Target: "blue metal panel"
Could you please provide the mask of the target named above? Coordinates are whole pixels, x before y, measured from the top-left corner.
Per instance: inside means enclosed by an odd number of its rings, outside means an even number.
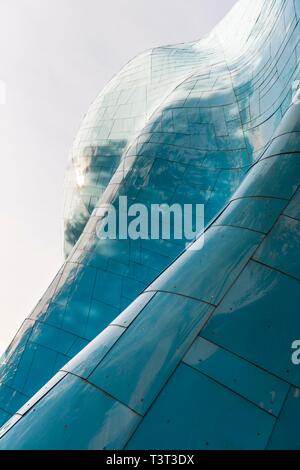
[[[244,399],[188,366],[181,365],[175,373],[139,427],[133,438],[129,442],[126,449],[161,449],[168,450],[175,449],[196,450],[263,449],[266,445],[276,419]]]
[[[0,426],[2,426],[7,422],[11,415],[3,410],[0,410]]]
[[[12,414],[14,413],[15,409],[19,409],[25,401],[29,398],[25,395],[18,392],[12,388],[10,388],[3,384],[1,384],[0,387],[0,397],[1,401],[6,404],[5,405],[6,413],[9,413],[8,417]],[[2,410],[3,412],[4,414],[4,410]]]
[[[64,371],[60,371],[52,377],[50,381],[48,381],[46,385],[45,385],[32,397],[20,408],[19,407],[17,415],[23,416],[34,406],[56,385],[68,374]]]
[[[250,198],[239,199],[230,203],[228,207],[218,219],[216,224],[225,225],[229,225],[248,229],[260,232],[267,233],[271,228],[283,209],[287,205],[285,200],[262,198]]]
[[[222,298],[228,289],[245,265],[258,246],[262,239],[262,235],[244,229],[229,227],[213,227],[205,234],[204,241],[201,239],[195,244],[204,243],[202,249],[197,250],[197,246],[192,250],[187,251],[147,289],[171,292],[195,298],[216,305]],[[192,268],[197,265],[197,270]]]
[[[112,325],[108,327],[90,343],[88,348],[83,350],[80,359],[76,356],[69,362],[63,366],[63,370],[71,372],[84,378],[88,378],[90,375],[109,351],[116,341],[117,341],[134,319],[142,311],[155,293],[144,293],[134,302],[119,316],[113,321]]]
[[[164,448],[265,448],[270,437],[271,448],[300,446],[293,434],[298,413],[298,390],[284,403],[287,388],[300,386],[300,368],[292,363],[292,345],[300,329],[299,308],[299,212],[300,158],[300,106],[295,95],[300,77],[300,27],[298,2],[291,0],[239,2],[212,34],[197,42],[157,48],[140,55],[126,65],[92,103],[73,145],[66,182],[65,225],[65,251],[69,257],[2,358],[0,370],[0,422],[5,420],[30,398],[21,415],[17,414],[1,430],[3,448],[123,448],[132,436],[130,446]],[[100,239],[97,233],[101,207],[110,202],[117,208],[119,195],[128,196],[128,203],[144,203],[149,210],[152,203],[205,204],[204,236],[185,252],[186,240],[120,240]],[[33,396],[60,368],[70,371],[62,373]],[[205,337],[196,341],[187,356],[187,351],[199,333]],[[277,417],[277,422],[273,436],[271,431]],[[180,364],[184,357],[189,366]]]
[[[300,282],[254,262],[250,262],[231,290],[217,309],[206,327],[200,335],[210,340],[285,380],[300,386],[300,368],[292,364],[292,344],[300,328],[299,304],[300,300]]]
[[[89,347],[82,350],[80,358],[76,356],[69,362],[64,366],[62,370],[71,372],[83,378],[87,378],[97,366],[100,361],[104,358],[113,345],[125,331],[125,328],[118,326],[113,325],[108,327],[99,335],[93,341],[89,343]]]
[[[253,197],[257,196],[262,197],[274,197],[288,200],[294,193],[300,183],[300,154],[285,154],[277,156],[270,157],[259,162],[253,169],[251,173],[251,178],[247,178],[241,185],[235,195],[235,197]],[[282,178],[277,178],[279,173]],[[282,184],[283,178],[286,184]]]
[[[107,392],[139,413],[144,414],[149,407],[159,391],[178,363],[183,354],[189,346],[210,314],[211,310],[210,306],[195,300],[171,294],[158,293],[149,303],[103,360],[91,375],[89,381]]]
[[[300,265],[299,261],[300,255],[300,221],[294,220],[285,216],[281,216],[273,229],[254,256],[255,260],[259,261],[280,271],[300,279]]]
[[[89,342],[81,338],[76,338],[76,339],[71,347],[68,352],[68,356],[70,357],[74,357],[79,351],[81,351],[88,343]]]
[[[24,352],[26,348],[27,343],[31,333],[34,322],[31,320],[26,320],[22,325],[16,335],[7,351],[2,355],[0,362],[0,371],[3,383],[10,387],[17,388],[13,386],[16,380],[15,373],[17,369],[20,376],[24,370],[18,370],[18,366],[22,363],[26,362],[26,358],[24,358]],[[8,361],[10,366],[11,367],[7,367]]]
[[[56,387],[50,390],[45,400],[41,400],[28,411],[2,438],[0,444],[0,450],[12,448],[23,450],[66,449],[85,449],[94,450],[119,448],[124,445],[137,425],[140,419],[136,414],[120,403],[114,400],[78,377],[68,375],[58,383]],[[41,417],[37,422],[35,416]],[[71,400],[65,398],[71,395]],[[44,420],[48,423],[46,427]]]
[[[55,349],[59,352],[66,354],[70,349],[77,337],[67,332],[49,325],[36,322],[31,334],[30,339],[32,342],[51,349]]]
[[[26,360],[31,362],[27,371],[25,367],[27,374],[16,375],[16,379],[21,378],[23,384],[19,387],[20,391],[28,396],[32,396],[32,389],[39,390],[48,380],[49,369],[51,372],[51,376],[56,372],[55,367],[56,362],[58,355],[58,353],[54,351],[35,344],[30,342],[29,342],[27,346],[26,350],[21,359],[23,359],[28,351],[31,353],[27,356]],[[47,367],[43,366],[43,364],[47,364]],[[18,370],[22,371],[21,366]],[[40,358],[44,359],[41,361],[38,359]],[[16,383],[13,384],[16,386]]]
[[[193,344],[185,356],[183,362],[191,366],[237,393],[273,415],[278,416],[289,389],[289,385],[250,363],[206,340],[204,338],[198,337]]]
[[[95,337],[95,332],[98,328],[101,331],[105,329],[109,324],[119,313],[119,309],[112,306],[106,303],[97,301],[98,300],[93,299],[91,303],[86,326],[85,337],[91,340]],[[88,343],[88,341],[85,342]]]
[[[298,428],[300,417],[300,408],[299,404],[300,396],[300,389],[292,387],[290,391],[289,396],[284,407],[276,425],[268,446],[268,450],[294,450],[300,448],[300,440]]]
[[[300,220],[300,190],[298,190],[295,195],[292,199],[290,203],[284,212],[284,214],[290,217]]]
[[[112,321],[112,325],[117,325],[126,328],[131,324],[134,320],[146,306],[155,294],[154,292],[146,292],[142,294],[127,308],[117,317]]]
[[[91,300],[96,274],[96,269],[84,267],[86,269],[79,269],[78,274],[70,292],[65,312],[63,318],[62,327],[69,332],[77,334],[79,336],[84,337],[85,329],[89,311],[89,303],[86,299]],[[69,316],[69,312],[73,312],[73,314]]]

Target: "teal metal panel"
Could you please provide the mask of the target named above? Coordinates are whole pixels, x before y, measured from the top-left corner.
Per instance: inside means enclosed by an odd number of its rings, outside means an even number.
[[[193,344],[183,359],[183,362],[206,375],[252,402],[269,413],[278,416],[289,389],[289,385],[283,381],[237,356],[202,338],[198,337]]]
[[[300,266],[299,262],[300,254],[300,221],[294,220],[285,216],[281,216],[273,229],[254,256],[254,259],[274,268],[284,273],[295,277],[300,280]]]
[[[98,450],[106,448],[113,449],[120,447],[125,444],[131,433],[137,425],[140,419],[136,414],[120,403],[114,400],[78,377],[69,375],[58,383],[58,385],[50,390],[45,399],[40,401],[35,405],[1,438],[0,445],[1,450],[12,448],[23,450],[80,449]],[[71,400],[65,399],[70,394]],[[40,418],[37,422],[35,416]],[[44,420],[48,423],[46,427]]]
[[[228,207],[218,219],[216,224],[234,226],[256,231],[266,233],[270,230],[286,205],[286,201],[277,199],[261,198],[250,198],[240,199],[231,202]]]
[[[210,306],[195,300],[172,294],[158,293],[149,303],[103,360],[89,377],[89,381],[107,392],[139,413],[145,413],[191,343],[208,317],[212,310]]]
[[[292,199],[290,203],[284,212],[284,214],[295,219],[300,220],[300,190],[298,190],[295,195]]]
[[[300,282],[267,267],[251,261],[231,290],[217,309],[201,334],[204,337],[285,380],[296,385],[300,384],[300,368],[292,363],[292,344],[295,340],[300,329],[299,305],[300,297]]]
[[[300,408],[299,404],[300,396],[300,389],[292,387],[285,405],[274,429],[268,447],[269,450],[295,450],[300,448],[300,441],[298,429],[298,425],[300,417]]]
[[[298,3],[293,0],[239,2],[213,33],[200,41],[152,49],[138,56],[124,67],[93,102],[81,126],[72,148],[66,180],[65,217],[65,263],[0,360],[0,424],[8,420],[0,432],[0,448],[98,449],[105,448],[141,448],[258,449],[267,448],[300,448],[295,433],[299,405],[300,368],[291,360],[299,328],[299,264],[300,106],[296,94],[300,76],[300,28]],[[117,207],[120,195],[127,196],[129,203],[143,203],[149,210],[152,204],[205,204],[204,235],[186,250],[187,240],[138,240],[100,239],[97,231],[103,205],[110,203]]]
[[[171,265],[147,290],[154,290],[171,292],[195,298],[213,304],[217,305],[257,248],[262,239],[262,235],[244,229],[232,227],[212,227],[203,238],[199,239],[192,248],[188,250]],[[204,246],[202,248],[196,249],[199,244]],[[197,269],[192,268],[197,265]]]
[[[263,449],[267,443],[276,419],[244,399],[193,369],[181,364],[151,409],[126,447],[129,450],[148,449],[163,450],[196,450]]]

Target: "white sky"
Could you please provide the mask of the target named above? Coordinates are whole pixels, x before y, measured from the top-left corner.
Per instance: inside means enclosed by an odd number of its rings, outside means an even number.
[[[6,81],[7,93],[7,103],[0,105],[0,157],[1,161],[0,204],[0,354],[9,343],[17,329],[41,296],[62,263],[62,215],[63,179],[69,150],[81,121],[90,103],[106,83],[127,61],[140,52],[154,46],[195,40],[206,34],[229,10],[236,0],[0,0],[0,80]]]

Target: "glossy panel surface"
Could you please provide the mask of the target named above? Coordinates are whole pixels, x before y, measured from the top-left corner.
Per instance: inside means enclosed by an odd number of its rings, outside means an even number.
[[[108,327],[99,335],[93,341],[89,343],[88,348],[84,348],[81,352],[80,360],[77,355],[69,362],[63,366],[63,370],[70,372],[83,378],[87,378],[95,368],[99,362],[103,359],[113,345],[126,330],[122,327],[112,325]]]
[[[254,256],[255,260],[259,261],[280,271],[286,274],[288,274],[300,280],[300,266],[299,262],[300,256],[300,221],[295,220],[285,216],[281,216],[273,229]]]
[[[298,429],[298,425],[300,417],[300,408],[299,404],[300,396],[300,389],[292,387],[290,391],[289,396],[279,419],[276,425],[269,444],[268,447],[269,450],[294,450],[300,448],[300,439]]]
[[[300,282],[255,262],[251,262],[246,268],[214,314],[201,334],[208,339],[249,361],[269,371],[285,380],[300,386],[300,368],[292,364],[291,358],[292,354],[292,345],[300,328],[299,304],[300,300]]]
[[[286,201],[277,199],[259,198],[247,198],[236,200],[230,203],[228,207],[217,220],[217,224],[222,225],[227,225],[239,227],[264,233],[268,232],[276,221],[282,210],[286,205]]]
[[[0,450],[11,448],[27,450],[64,449],[81,449],[98,450],[106,448],[111,449],[117,448],[125,444],[130,431],[132,432],[139,422],[139,417],[130,410],[124,406],[82,380],[74,376],[68,375],[54,388],[48,394],[45,399],[40,401],[31,409],[12,427],[10,432],[3,436],[0,443]],[[45,419],[48,426],[44,425]],[[68,400],[65,398],[70,395]],[[35,420],[37,415],[39,419]]]
[[[288,206],[285,211],[284,214],[295,219],[300,220],[300,190],[298,190]]]
[[[266,411],[276,416],[278,415],[289,389],[288,384],[269,374],[237,356],[200,337],[198,337],[182,361],[188,365],[191,366],[247,399]]]
[[[231,227],[213,227],[205,234],[202,249],[197,250],[197,244],[203,243],[201,238],[196,242],[194,246],[186,252],[147,289],[154,290],[171,292],[192,297],[212,304],[217,305],[248,260],[255,251],[262,239],[262,235],[243,229]],[[197,269],[193,268],[197,265]]]
[[[276,418],[259,409],[252,404],[193,369],[182,364],[175,373],[157,401],[153,406],[133,437],[127,445],[127,449],[142,449],[146,446],[151,449],[187,449],[215,450],[242,449],[263,449],[266,444]]]
[[[299,260],[300,106],[295,94],[300,80],[300,28],[298,3],[293,0],[241,0],[209,36],[195,42],[155,48],[140,55],[126,65],[101,93],[89,109],[72,148],[66,181],[65,242],[66,261],[2,358],[0,368],[0,423],[14,416],[0,432],[2,448],[98,449],[103,448],[150,448],[251,449],[300,447],[295,432],[298,416],[299,366],[291,359],[300,329],[299,310]],[[102,239],[97,235],[106,204],[113,204],[118,215],[125,212],[118,204],[119,196],[127,196],[129,203],[143,203],[149,211],[152,204],[204,204],[204,235],[186,250],[186,239],[154,240]]]
[[[99,365],[89,378],[90,382],[96,385],[138,412],[144,414],[163,385],[170,375],[208,317],[211,311],[210,306],[194,300],[171,294],[158,293],[137,318],[111,351]]]

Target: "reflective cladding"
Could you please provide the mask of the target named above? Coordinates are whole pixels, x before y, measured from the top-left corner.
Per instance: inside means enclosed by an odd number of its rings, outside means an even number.
[[[89,377],[89,381],[107,392],[139,413],[144,414],[158,393],[201,328],[211,312],[210,306],[201,302],[172,294],[158,293],[149,303],[99,365]]]
[[[263,449],[266,445],[275,422],[275,418],[216,382],[195,370],[185,365],[180,365],[156,401],[127,445],[126,449],[130,450],[145,449],[175,449],[196,450]]]
[[[239,357],[200,337],[198,337],[194,342],[190,349],[184,357],[183,362],[208,376],[252,402],[269,413],[278,416],[289,389],[289,385],[268,373]]]
[[[88,348],[83,349],[81,353],[80,357],[76,356],[69,362],[63,366],[63,370],[78,375],[83,378],[87,378],[96,367],[101,360],[108,352],[113,345],[123,333],[124,333],[125,329],[121,327],[112,325],[108,327],[99,335],[91,342],[89,343]]]
[[[66,179],[65,220],[65,243],[66,261],[2,358],[0,370],[0,422],[4,422],[26,402],[24,418],[16,413],[3,430],[2,446],[8,448],[123,448],[131,437],[130,446],[165,448],[265,448],[270,438],[270,445],[277,448],[299,445],[293,436],[296,401],[286,399],[288,387],[299,387],[299,368],[291,363],[292,344],[299,329],[299,245],[298,241],[300,160],[300,106],[295,95],[300,77],[300,28],[298,3],[293,0],[252,0],[238,2],[226,18],[205,39],[185,44],[155,48],[140,55],[126,65],[99,95],[89,109],[73,145]],[[128,197],[128,202],[144,203],[148,210],[153,203],[205,204],[205,235],[185,252],[186,240],[102,240],[96,234],[104,205],[110,203],[117,207],[120,195]],[[60,369],[67,369],[53,382],[28,401]]]
[[[117,317],[113,320],[112,325],[117,325],[126,328],[132,323],[137,316],[147,305],[155,294],[156,293],[150,292],[145,292],[138,297],[134,302]]]
[[[299,262],[300,256],[300,221],[289,218],[285,216],[281,216],[273,229],[256,253],[254,259],[263,263],[277,269],[282,272],[295,277],[300,280],[300,266]]]
[[[115,203],[119,195],[127,195],[129,199],[149,205],[154,202],[205,203],[206,225],[228,204],[228,200],[239,187],[249,167],[268,146],[282,116],[290,105],[292,83],[297,77],[296,61],[289,60],[289,68],[278,58],[283,55],[288,61],[297,45],[298,31],[291,27],[282,34],[285,18],[292,14],[295,22],[294,8],[281,16],[277,4],[272,6],[255,1],[250,6],[238,4],[226,20],[204,40],[186,44],[157,48],[142,54],[126,65],[98,96],[88,111],[72,148],[66,182],[65,227],[65,251],[70,254],[67,262],[30,317],[42,322],[35,328],[34,341],[25,342],[24,360],[12,364],[13,356],[8,354],[2,377],[4,384],[9,375],[17,391],[31,396],[66,362],[98,334],[152,282],[183,250],[185,244],[149,241],[133,243],[98,239],[95,233],[98,220],[97,208],[108,202]],[[280,133],[298,130],[296,118],[283,120]],[[283,77],[269,77],[267,67],[279,64]],[[70,334],[78,336],[67,350]],[[43,371],[40,381],[35,379],[39,369]],[[49,325],[60,329],[61,333],[48,329]],[[31,374],[30,366],[32,355],[35,364]],[[18,378],[20,366],[23,379]],[[236,48],[236,36],[240,39]],[[12,349],[20,347],[15,343]]]
[[[1,384],[0,389],[0,396],[2,401],[5,402],[7,412],[3,412],[3,416],[8,413],[8,417],[13,413],[15,408],[19,409],[22,405],[22,404],[29,399],[26,395],[18,393],[14,389],[10,388],[5,385]]]
[[[292,343],[296,340],[295,336],[300,329],[299,305],[300,297],[300,282],[255,262],[250,262],[232,288],[219,306],[201,334],[204,337],[289,382],[300,386],[300,368],[292,364]]]
[[[69,167],[66,177],[66,188],[64,217],[65,227],[65,251],[68,255],[80,235],[96,204],[119,165],[126,150],[130,145],[134,135],[141,132],[147,121],[162,99],[171,92],[188,75],[200,66],[203,59],[197,50],[189,45],[185,47],[176,46],[156,48],[140,55],[128,63],[98,96],[92,104],[84,120],[71,150]],[[167,124],[167,115],[163,122]],[[168,131],[165,124],[164,132]]]
[[[128,438],[139,422],[139,417],[133,412],[124,406],[81,379],[72,375],[68,375],[41,400],[32,408],[1,438],[0,445],[1,450],[12,448],[22,450],[45,450],[49,449],[66,450],[82,449],[95,450],[120,448],[125,444]]]
[[[2,381],[6,383],[7,386],[12,386],[14,379],[14,373],[20,361],[22,361],[22,356],[28,340],[30,336],[34,322],[31,320],[25,320],[6,352],[1,356],[0,365],[0,370]],[[9,362],[10,367],[6,367]]]
[[[37,403],[56,385],[66,376],[67,372],[61,371],[58,372],[58,373],[54,375],[50,381],[45,385],[19,409],[17,414],[22,416]]]
[[[284,212],[284,214],[290,217],[295,219],[300,220],[300,188],[296,193],[294,197],[292,199],[290,203]]]
[[[0,431],[0,438],[1,438],[23,417],[19,414],[15,414],[9,418],[1,428]]]
[[[56,349],[63,354],[67,354],[77,337],[60,329],[50,326],[52,325],[43,324],[36,322],[32,330],[30,338],[31,341],[42,346],[52,349]]]
[[[243,268],[262,240],[262,235],[244,229],[229,227],[211,227],[204,236],[203,248],[198,250],[196,245],[203,242],[200,238],[193,247],[186,252],[147,289],[154,290],[172,292],[192,297],[216,305],[222,298],[232,283]],[[197,265],[197,269],[193,268]]]
[[[12,387],[28,397],[32,396],[31,391],[33,387],[36,391],[48,381],[49,369],[52,372],[51,377],[53,374],[57,366],[57,360],[59,359],[60,355],[54,351],[35,344],[29,341],[28,342],[17,368],[14,375],[14,379],[12,383]],[[40,357],[44,361],[39,361]],[[67,356],[64,356],[66,361]]]
[[[289,200],[296,190],[300,183],[300,154],[285,154],[283,155],[275,156],[259,161],[253,168],[251,172],[251,177],[245,179],[235,194],[235,198],[242,197],[271,197]],[[280,174],[281,178],[278,178],[278,174]],[[283,180],[286,184],[281,184]]]
[[[294,450],[300,448],[300,439],[298,430],[298,426],[300,418],[300,408],[299,404],[300,396],[300,389],[292,387],[285,405],[279,418],[276,425],[268,446],[268,450]]]
[[[240,199],[231,202],[227,208],[217,220],[217,225],[226,225],[239,227],[264,233],[266,233],[270,230],[283,209],[286,205],[286,201],[284,200],[265,198],[250,198]]]
[[[10,417],[11,415],[3,410],[0,410],[0,426],[3,426],[7,421]]]

